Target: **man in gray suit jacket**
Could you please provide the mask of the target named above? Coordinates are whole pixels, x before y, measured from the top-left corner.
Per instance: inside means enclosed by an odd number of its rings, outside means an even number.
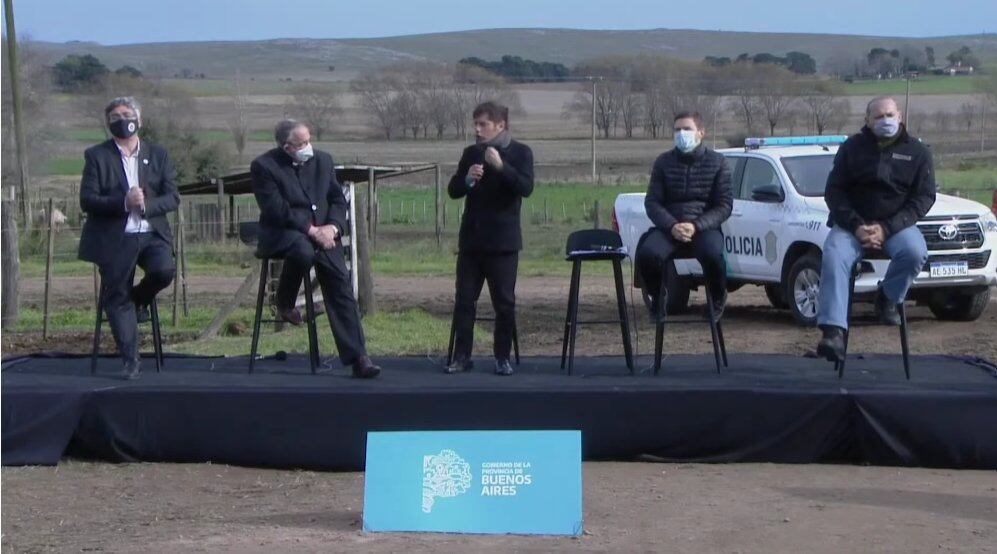
[[[81,235],[78,258],[97,264],[101,273],[103,305],[118,349],[124,363],[124,370],[119,375],[127,379],[139,378],[140,370],[137,330],[137,322],[148,318],[148,306],[157,294],[171,283],[176,272],[172,251],[172,234],[165,215],[178,208],[179,198],[175,182],[175,170],[164,148],[140,140],[137,133],[141,126],[141,107],[133,97],[120,97],[111,101],[105,109],[106,122],[113,138],[85,150],[85,163],[80,189],[80,204],[87,217]],[[146,272],[140,284],[133,286],[136,265]]]

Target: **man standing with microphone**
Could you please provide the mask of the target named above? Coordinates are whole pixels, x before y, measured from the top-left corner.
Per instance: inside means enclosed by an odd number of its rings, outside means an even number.
[[[495,374],[512,376],[513,370],[509,360],[515,323],[515,291],[519,252],[522,248],[520,217],[522,200],[533,192],[533,154],[528,146],[512,139],[508,127],[508,107],[494,102],[485,102],[476,107],[473,114],[477,143],[464,149],[456,172],[447,186],[450,198],[466,198],[459,234],[456,274],[456,295],[454,311],[455,341],[453,360],[446,368],[447,374],[468,371],[472,368],[473,329],[477,303],[483,284],[487,280],[495,314],[494,346]]]

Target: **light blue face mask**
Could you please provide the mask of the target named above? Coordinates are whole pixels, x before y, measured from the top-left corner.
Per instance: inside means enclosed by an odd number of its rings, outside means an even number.
[[[900,122],[899,118],[893,117],[884,117],[875,121],[873,127],[873,131],[876,136],[882,138],[890,138],[894,136],[899,132],[900,126]]]
[[[695,149],[699,145],[699,141],[696,131],[688,130],[680,130],[675,132],[674,138],[676,147],[683,153],[688,153]]]
[[[306,162],[313,157],[314,153],[312,146],[310,144],[305,147],[295,152],[294,156],[298,161],[302,163]]]

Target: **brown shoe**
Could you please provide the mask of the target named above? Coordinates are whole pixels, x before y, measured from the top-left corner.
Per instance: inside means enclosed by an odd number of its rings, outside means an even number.
[[[380,372],[380,367],[374,364],[372,360],[367,356],[362,356],[352,365],[352,377],[366,379],[377,377]]]
[[[289,309],[278,309],[278,315],[282,320],[295,326],[299,326],[303,324],[303,319],[300,311],[296,308],[293,307]]]

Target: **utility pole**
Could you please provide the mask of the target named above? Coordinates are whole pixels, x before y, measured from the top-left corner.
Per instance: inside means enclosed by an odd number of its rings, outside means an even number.
[[[987,101],[988,100],[986,96],[983,96],[981,103],[981,121],[980,130],[980,152],[984,152],[985,147],[986,117]]]
[[[591,178],[592,182],[596,182],[597,178],[596,157],[596,114],[597,88],[597,81],[595,77],[588,77],[591,81],[592,87],[591,96],[592,94],[591,117],[591,136],[590,140],[591,144]]]
[[[910,89],[911,83],[909,70],[906,74],[906,90],[905,94],[904,119],[905,123],[908,128],[910,127],[910,113],[909,109]]]
[[[10,74],[13,120],[15,130],[16,152],[19,174],[18,192],[19,198],[19,208],[25,227],[29,228],[30,224],[27,201],[28,166],[26,156],[26,145],[22,121],[22,106],[19,77],[20,74],[12,0],[4,0],[5,21],[7,38],[8,66]]]

